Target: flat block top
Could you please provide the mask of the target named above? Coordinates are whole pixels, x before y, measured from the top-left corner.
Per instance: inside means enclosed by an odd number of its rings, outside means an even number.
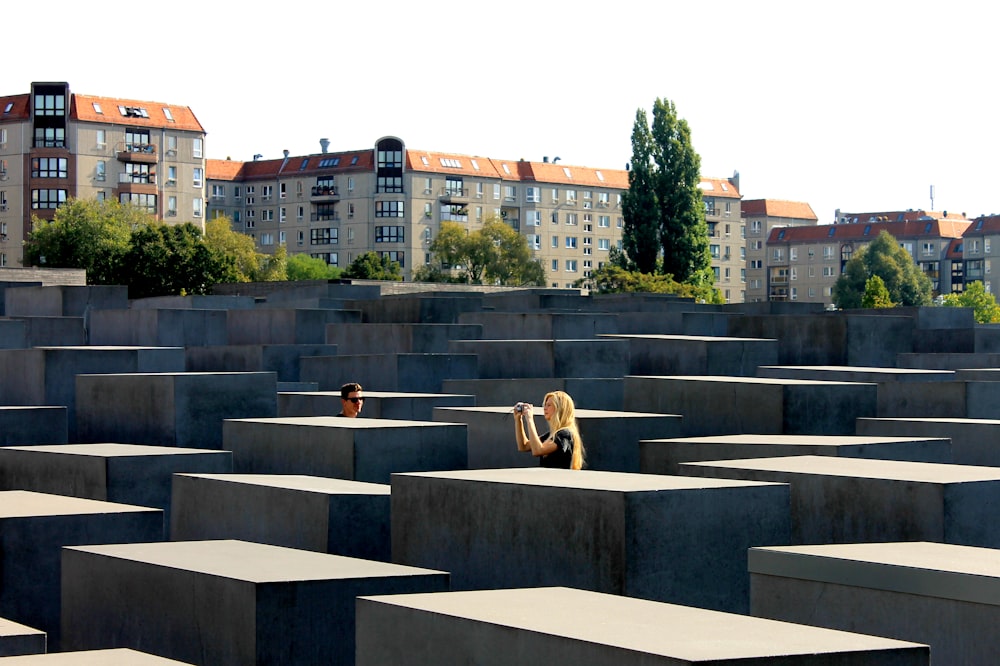
[[[877,421],[907,423],[940,423],[978,425],[1000,425],[1000,420],[996,419],[951,418],[889,418],[859,417],[858,420],[869,421]]]
[[[950,483],[1000,481],[1000,468],[994,467],[964,465],[824,456],[788,456],[784,457],[746,459],[689,463],[680,463],[685,465],[780,472],[800,474],[936,483]]]
[[[176,476],[191,477],[226,483],[246,484],[327,494],[390,495],[390,485],[304,475],[258,474],[223,474],[183,473]]]
[[[397,606],[600,644],[692,662],[709,662],[756,658],[912,648],[919,648],[918,644],[754,617],[568,588],[524,588],[482,591],[372,596],[360,598],[366,601]]]
[[[750,548],[747,569],[752,573],[876,589],[1000,606],[1000,560],[995,549],[931,542],[872,543]]]
[[[706,382],[788,386],[830,386],[835,385],[858,386],[870,386],[877,387],[877,383],[795,379],[786,379],[753,377],[696,375],[696,376],[673,375],[667,376],[641,375],[630,375],[626,378],[652,379],[657,380]]]
[[[255,376],[262,377],[275,377],[277,373],[269,371],[249,371],[229,372],[225,371],[213,372],[179,371],[177,372],[145,372],[123,373],[102,373],[98,374],[90,373],[85,373],[76,375],[80,377],[97,378],[103,379],[122,376],[129,377],[158,377],[173,378],[183,380],[207,376],[220,377],[239,377],[243,378]]]
[[[848,366],[759,366],[765,369],[778,369],[814,371],[870,373],[877,373],[889,375],[922,375],[955,376],[955,370],[933,370],[906,368],[882,367]]]
[[[43,406],[37,405],[23,406],[13,406],[5,405],[0,407],[0,412],[7,412],[5,411],[17,412],[36,411],[51,410],[66,411],[68,407],[62,406]]]
[[[26,626],[4,618],[0,617],[0,638],[6,637],[45,634],[41,630]]]
[[[371,391],[366,389],[363,392],[366,399],[370,398],[381,399],[410,399],[468,397],[472,397],[467,394],[433,393],[407,392],[375,391]],[[279,392],[279,395],[287,394],[294,395],[340,398],[340,393],[339,391],[299,391]]]
[[[163,666],[188,664],[188,662],[182,662],[126,648],[40,654],[0,658],[0,663],[4,666]]]
[[[62,516],[75,515],[152,512],[162,513],[162,510],[144,507],[29,491],[12,490],[10,491],[0,491],[0,519],[51,516]]]
[[[877,444],[908,443],[929,441],[950,442],[950,438],[934,438],[910,437],[829,435],[737,434],[735,435],[722,435],[676,438],[652,439],[643,441],[662,443],[739,445],[753,446],[758,445],[835,447]]]
[[[362,416],[357,418],[348,418],[333,416],[314,416],[310,417],[245,418],[241,419],[226,419],[225,422],[253,423],[268,426],[286,426],[332,428],[359,429],[392,428],[410,428],[414,427],[435,428],[450,426],[458,426],[465,427],[465,424],[421,421],[367,418]]]
[[[681,415],[675,414],[617,411],[607,410],[582,409],[577,408],[575,412],[577,419],[598,418],[630,418],[647,419],[651,418],[675,420],[681,418]],[[476,407],[448,406],[441,406],[436,409],[448,411],[500,414],[512,415],[512,406],[480,406]],[[525,400],[534,405],[536,417],[542,417],[541,402],[536,403],[531,400]]]
[[[391,477],[422,477],[448,480],[586,489],[590,490],[623,492],[637,492],[726,488],[780,485],[774,483],[691,477],[584,470],[580,471],[542,468],[507,468],[501,469],[467,470],[435,472],[394,473]]]
[[[206,540],[200,541],[163,542],[66,547],[67,550],[78,551],[225,578],[255,583],[263,583],[417,576],[445,573],[438,571],[382,562],[236,540]]]
[[[184,351],[183,347],[134,346],[117,345],[98,346],[41,346],[34,348],[47,351],[84,351],[88,352],[99,351],[135,351],[158,350],[177,350]]]
[[[2,447],[0,451],[6,450],[97,457],[135,457],[185,455],[218,454],[229,454],[229,451],[160,446],[113,443],[94,443],[89,444],[41,445]]]
[[[666,334],[599,334],[595,337],[604,338],[616,338],[629,340],[633,339],[644,340],[685,341],[702,342],[769,342],[776,343],[778,340],[766,338],[751,338],[711,336],[672,335]]]

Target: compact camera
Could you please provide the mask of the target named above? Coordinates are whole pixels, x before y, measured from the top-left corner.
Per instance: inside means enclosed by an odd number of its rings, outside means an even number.
[[[523,402],[519,402],[514,406],[514,411],[517,413],[523,413],[524,409],[524,404]]]

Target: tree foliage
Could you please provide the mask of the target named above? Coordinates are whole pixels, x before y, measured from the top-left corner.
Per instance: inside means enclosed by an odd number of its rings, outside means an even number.
[[[663,258],[659,269],[679,282],[699,285],[712,283],[711,258],[700,181],[700,156],[694,151],[688,122],[678,117],[673,101],[658,98],[654,103],[652,128],[648,125],[646,113],[641,109],[637,112],[632,134],[633,158],[629,176],[629,189],[623,197],[623,248],[630,264],[640,272],[651,273],[656,269],[658,255]]]
[[[891,299],[888,291],[883,280],[877,275],[873,275],[866,281],[864,294],[862,298],[861,307],[866,309],[885,308],[891,308],[895,306]]]
[[[487,283],[513,286],[544,285],[545,275],[543,267],[533,258],[525,237],[494,215],[484,221],[482,229],[469,232],[459,223],[444,221],[429,249],[434,259],[431,265],[419,268],[414,273],[414,280],[431,281],[449,281],[453,270],[458,270],[457,282],[478,284]]]
[[[402,279],[401,267],[398,262],[390,260],[386,255],[381,256],[375,252],[369,251],[358,256],[344,272],[343,276],[347,278],[375,280],[398,281]]]
[[[278,281],[287,279],[286,271],[287,251],[281,245],[273,256],[257,252],[253,238],[247,235],[233,230],[231,220],[225,216],[219,216],[207,222],[205,227],[204,242],[210,249],[233,258],[236,271],[234,282]]]
[[[866,285],[871,276],[876,275],[882,280],[892,302],[904,306],[918,306],[931,304],[932,285],[930,279],[920,271],[910,255],[891,234],[883,230],[878,237],[867,246],[858,250],[846,264],[833,289],[833,300],[840,309],[861,308]]]
[[[986,292],[983,281],[975,281],[965,286],[965,290],[960,293],[949,293],[943,297],[943,305],[949,307],[968,307],[973,309],[975,321],[979,323],[1000,323],[1000,307],[997,303],[995,296],[991,293]]]
[[[608,261],[601,267],[595,270],[589,279],[598,293],[620,293],[633,292],[671,294],[705,303],[723,304],[725,301],[720,291],[710,284],[697,285],[677,282],[672,276],[628,270]],[[581,284],[585,281],[580,279],[577,284]]]
[[[288,280],[326,280],[339,278],[344,271],[338,267],[327,264],[324,260],[304,254],[295,254],[287,259],[286,271]]]
[[[239,273],[234,256],[225,254],[203,242],[201,230],[192,224],[172,225],[154,223],[138,228],[133,232],[129,250],[124,257],[124,264],[128,266],[127,277],[123,282],[128,285],[129,298],[140,298],[163,295],[180,294],[207,294],[214,284],[236,281]]]

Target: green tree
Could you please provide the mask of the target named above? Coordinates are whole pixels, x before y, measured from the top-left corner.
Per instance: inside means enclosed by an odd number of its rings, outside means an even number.
[[[485,275],[489,282],[507,286],[545,286],[545,273],[540,263],[533,258],[525,237],[497,217],[493,216],[485,221],[482,229],[469,235],[481,235],[488,251],[485,270]]]
[[[645,109],[638,109],[632,132],[632,161],[628,174],[629,188],[622,196],[623,230],[623,239],[622,269],[634,268],[643,273],[653,273],[656,269],[660,246],[660,217],[656,199],[654,166],[652,154],[652,138]]]
[[[582,286],[584,282],[591,282],[598,293],[626,293],[630,292],[674,294],[679,297],[692,299],[698,302],[721,304],[725,302],[721,292],[710,284],[697,285],[677,282],[671,276],[628,270],[608,261],[601,267],[593,271],[591,278],[585,278],[577,281],[577,286]]]
[[[866,282],[864,292],[861,303],[861,307],[869,309],[882,308],[891,308],[895,305],[892,301],[884,282],[878,275],[872,275]]]
[[[32,222],[33,228],[25,242],[24,251],[24,265],[57,268],[77,268],[86,270],[88,284],[114,284],[120,281],[119,275],[124,255],[128,252],[133,229],[155,222],[155,218],[144,210],[112,200],[77,199],[72,198],[56,210],[51,221],[45,221],[33,215]]]
[[[904,306],[921,306],[931,304],[932,285],[930,280],[917,266],[908,252],[900,246],[896,239],[886,231],[882,231],[878,237],[867,246],[857,251],[845,266],[833,289],[833,300],[838,307],[844,309],[860,308],[868,279],[875,274],[881,278],[893,303]]]
[[[986,292],[982,281],[974,281],[966,286],[964,291],[960,293],[949,293],[943,297],[943,305],[949,307],[968,307],[973,309],[975,321],[979,323],[1000,323],[1000,307],[997,303],[995,296],[991,293]]]
[[[343,271],[338,267],[327,264],[324,260],[304,254],[295,254],[287,259],[287,280],[326,280],[339,278]]]
[[[398,262],[390,260],[386,255],[381,256],[375,252],[371,251],[359,255],[344,272],[344,278],[396,281],[402,280],[401,268]]]
[[[287,252],[281,248],[273,255],[258,252],[253,238],[248,235],[233,230],[231,220],[225,216],[219,216],[207,222],[205,227],[204,242],[209,248],[221,254],[232,256],[237,271],[235,282],[279,281],[286,279],[285,264]]]
[[[490,216],[485,220],[482,228],[469,232],[459,223],[443,221],[437,236],[431,244],[429,249],[435,261],[432,265],[419,268],[414,273],[414,279],[422,281],[449,281],[448,276],[452,269],[459,269],[458,282],[480,284],[485,283],[507,285],[544,285],[545,275],[544,270],[531,254],[526,238],[496,216]]]
[[[154,296],[183,294],[207,294],[214,284],[237,281],[238,271],[235,258],[210,247],[202,241],[202,231],[192,224],[170,225],[155,222],[138,228],[132,233],[129,251],[124,255],[121,279],[119,283],[128,285],[129,298],[141,298]]]

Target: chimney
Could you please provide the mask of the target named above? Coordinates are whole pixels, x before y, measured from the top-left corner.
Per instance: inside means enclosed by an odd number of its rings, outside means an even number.
[[[549,161],[549,160],[548,156],[543,156],[543,163],[548,163]]]
[[[321,147],[322,153],[327,153],[329,148],[330,142],[328,138],[322,138],[319,140]]]
[[[290,153],[291,152],[287,149],[284,149],[283,152],[284,158],[286,159],[289,157]]]

